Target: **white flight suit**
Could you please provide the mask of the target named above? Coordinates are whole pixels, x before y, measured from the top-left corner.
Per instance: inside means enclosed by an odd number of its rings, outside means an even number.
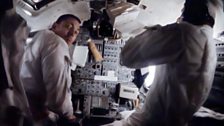
[[[42,114],[49,110],[60,115],[69,116],[73,115],[73,110],[71,98],[71,92],[70,88],[71,84],[71,78],[69,48],[66,42],[60,37],[50,30],[44,30],[39,32],[34,36],[32,41],[27,45],[21,70],[20,74],[21,80],[24,85],[30,105],[30,107],[34,117],[37,121],[42,119],[47,115]]]
[[[213,33],[211,27],[207,25],[199,26],[192,25],[186,22],[182,22],[169,25],[163,27],[149,28],[144,32],[136,37],[127,41],[127,42],[121,53],[121,63],[126,66],[133,68],[140,68],[152,65],[156,65],[156,72],[154,81],[149,90],[142,109],[138,109],[129,117],[121,122],[123,126],[182,126],[186,125],[193,115],[205,101],[210,91],[212,84],[217,60],[215,44],[212,37]]]
[[[20,81],[19,74],[21,66],[21,60],[23,56],[24,51],[24,47],[27,36],[28,38],[29,29],[27,26],[26,21],[16,13],[14,9],[13,9],[6,11],[5,15],[0,19],[1,20],[0,24],[1,38],[1,47],[4,66],[7,80],[6,85],[7,83],[7,88],[2,90],[0,93],[0,124],[1,126],[2,117],[3,119],[6,114],[4,112],[8,106],[14,106],[17,108],[21,111],[27,116],[29,116],[29,107],[24,88]],[[1,85],[5,82],[0,82]]]

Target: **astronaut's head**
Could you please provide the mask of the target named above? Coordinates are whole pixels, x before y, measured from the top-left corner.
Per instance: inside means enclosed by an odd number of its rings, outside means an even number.
[[[202,25],[207,24],[213,27],[214,23],[215,23],[215,19],[216,13],[218,10],[218,9],[222,8],[223,5],[221,0],[186,0],[184,5],[183,14],[182,12],[183,21],[186,21],[192,24],[197,25]]]
[[[0,9],[0,14],[2,15],[8,10],[12,9],[13,7],[13,1],[15,0],[3,0],[2,2],[1,0]]]
[[[183,14],[182,12],[183,21],[185,21],[195,25],[202,25],[207,24],[213,27],[214,23],[215,23],[214,18],[212,14],[210,14],[208,7],[208,0],[186,0],[185,4],[184,5]]]
[[[60,16],[57,20],[53,25],[51,29],[56,34],[65,40],[68,45],[72,45],[75,41],[78,35],[80,30],[80,26],[81,22],[79,18],[71,14],[67,14]]]

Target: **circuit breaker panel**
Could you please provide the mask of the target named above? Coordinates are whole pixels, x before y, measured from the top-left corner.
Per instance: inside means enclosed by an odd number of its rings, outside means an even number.
[[[122,39],[109,39],[105,39],[93,40],[95,44],[97,49],[103,57],[103,60],[99,62],[95,62],[93,55],[89,52],[87,60],[85,67],[79,67],[72,73],[73,79],[72,89],[73,95],[77,95],[83,98],[78,109],[82,108],[83,114],[88,117],[98,117],[117,118],[118,111],[124,110],[131,109],[130,104],[126,103],[122,106],[120,103],[119,94],[119,90],[122,85],[128,87],[133,87],[133,89],[125,90],[127,93],[131,93],[130,97],[131,96],[135,97],[137,93],[136,87],[132,82],[134,69],[130,69],[120,65],[120,57],[119,57],[121,50],[125,43]],[[81,44],[85,45],[85,42],[81,43]]]

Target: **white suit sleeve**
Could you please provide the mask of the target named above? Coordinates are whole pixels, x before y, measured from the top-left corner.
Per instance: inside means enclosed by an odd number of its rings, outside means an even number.
[[[183,49],[183,47],[181,39],[181,33],[178,27],[178,25],[169,25],[162,27],[160,26],[149,28],[145,31],[139,35],[134,38],[129,39],[126,43],[126,44],[122,50],[121,55],[121,65],[124,65],[128,67],[135,68],[139,68],[146,67],[150,65],[162,64],[164,63],[171,62],[179,56]]]
[[[69,50],[65,50],[69,47],[65,47],[64,43],[60,44],[62,43],[55,42],[60,40],[57,39],[55,40],[51,40],[49,41],[54,41],[50,46],[45,47],[45,50],[42,50],[42,63],[43,79],[46,86],[47,98],[46,96],[47,105],[50,110],[59,114],[63,114],[64,115],[69,116],[73,115],[73,110],[71,98],[71,92],[70,88],[71,82],[71,78],[69,64],[69,54],[66,52]]]

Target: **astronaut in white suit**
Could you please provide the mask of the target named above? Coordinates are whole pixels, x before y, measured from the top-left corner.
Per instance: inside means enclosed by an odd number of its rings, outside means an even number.
[[[79,33],[80,27],[81,22],[79,18],[71,14],[64,14],[57,19],[50,30],[44,30],[40,31],[34,36],[32,41],[27,45],[25,52],[20,74],[21,81],[24,86],[28,99],[30,107],[36,125],[43,125],[44,120],[46,120],[51,112],[53,112],[69,121],[74,122],[76,118],[73,114],[73,107],[71,99],[71,89],[70,91],[71,83],[71,71],[70,67],[71,63],[69,52],[69,46],[73,44],[76,38]]]
[[[183,18],[181,22],[167,25],[162,27],[157,25],[157,26],[147,28],[144,32],[134,38],[128,40],[121,53],[121,64],[131,68],[140,68],[152,65],[156,65],[156,72],[154,81],[149,90],[146,97],[145,102],[142,108],[138,109],[127,118],[121,121],[114,122],[112,125],[133,126],[185,126],[195,113],[205,101],[209,94],[212,84],[217,61],[215,43],[213,37],[214,13],[208,8],[209,2],[205,0],[186,0],[182,16]]]

